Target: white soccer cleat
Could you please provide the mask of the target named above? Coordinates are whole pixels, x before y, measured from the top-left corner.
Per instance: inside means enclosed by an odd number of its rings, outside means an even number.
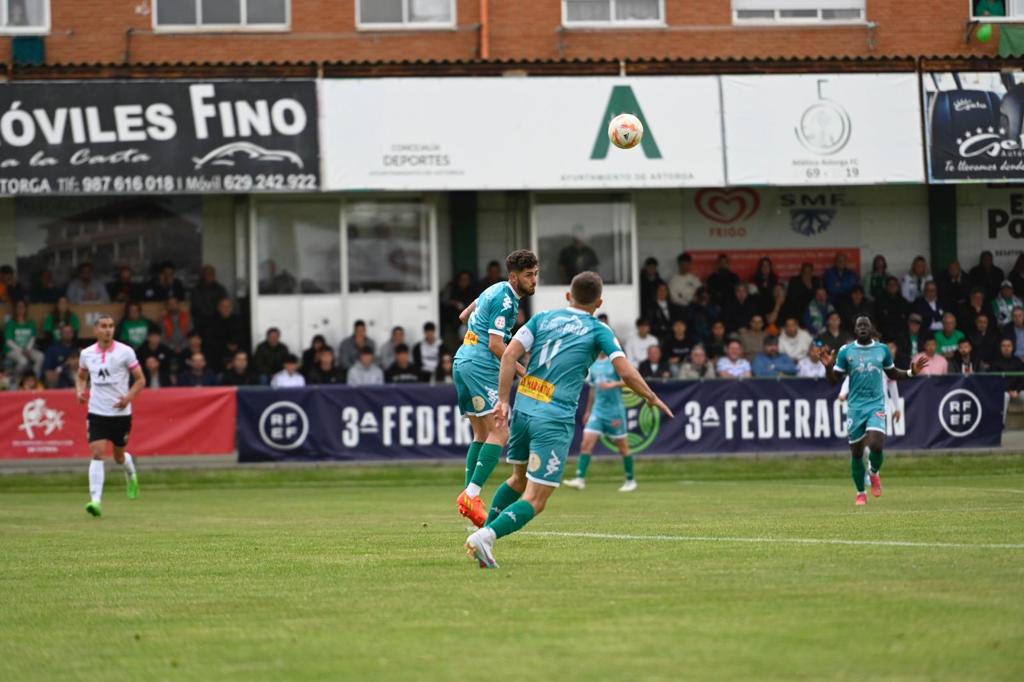
[[[636,490],[638,486],[636,480],[628,480],[617,490],[620,492],[632,492]]]
[[[478,530],[468,537],[465,543],[468,557],[478,562],[481,568],[490,568],[495,569],[500,567],[493,556],[493,546],[496,539],[495,532],[489,528],[485,527]]]
[[[575,477],[577,478],[570,479],[563,482],[565,486],[579,490],[584,490],[586,486],[586,482],[584,478]]]

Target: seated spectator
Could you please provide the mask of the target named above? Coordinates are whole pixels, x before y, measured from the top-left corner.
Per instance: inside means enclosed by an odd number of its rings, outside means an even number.
[[[1007,325],[1003,328],[1003,336],[1014,342],[1015,354],[1024,360],[1024,309],[1018,307],[1013,310],[1011,323]]]
[[[800,328],[795,318],[790,318],[785,321],[783,332],[779,337],[779,341],[780,351],[796,362],[808,356],[808,350],[812,342],[812,336],[805,330]]]
[[[412,362],[408,346],[403,343],[394,346],[394,360],[384,372],[385,378],[385,383],[414,383],[423,381],[423,377],[420,371]]]
[[[80,321],[77,315],[71,310],[69,301],[66,296],[60,296],[57,299],[53,310],[49,313],[45,319],[43,328],[44,334],[44,339],[48,342],[53,340],[57,337],[58,328],[67,325],[71,326],[74,332],[74,338],[77,342],[78,335],[80,331]]]
[[[986,367],[980,359],[974,355],[970,340],[964,338],[959,341],[957,352],[949,362],[948,373],[953,374],[968,375],[985,371]]]
[[[265,382],[283,369],[285,359],[290,353],[288,347],[280,341],[280,330],[274,326],[267,330],[265,340],[258,345],[253,356],[254,369],[261,378],[261,382]]]
[[[231,298],[225,297],[218,302],[214,316],[205,324],[204,341],[204,351],[210,359],[213,366],[219,369],[227,365],[239,350],[248,350],[248,329],[242,318],[234,310],[234,303]]]
[[[817,335],[816,340],[826,347],[834,349],[838,349],[853,340],[853,336],[842,327],[841,319],[838,313],[834,312],[828,316],[825,328]]]
[[[974,352],[985,364],[990,364],[999,353],[999,338],[990,322],[990,317],[983,312],[975,318],[974,329],[969,335]]]
[[[345,372],[341,368],[337,366],[334,351],[330,346],[325,346],[318,354],[315,364],[312,366],[306,375],[308,385],[333,385],[345,383]]]
[[[20,377],[18,388],[19,391],[42,391],[44,388],[42,384],[34,373],[30,372],[26,372]]]
[[[647,350],[647,358],[639,365],[638,370],[641,376],[648,380],[663,380],[671,378],[673,374],[669,363],[663,361],[660,345],[652,345]]]
[[[958,309],[957,316],[961,331],[969,334],[976,329],[975,320],[980,315],[990,315],[991,311],[985,307],[984,292],[981,288],[973,288],[970,293],[967,301]]]
[[[318,363],[319,356],[322,350],[327,346],[325,337],[320,334],[316,334],[312,339],[310,348],[303,351],[300,370],[304,375],[308,377],[310,372]]]
[[[688,335],[686,322],[680,319],[673,322],[671,333],[662,344],[662,358],[676,374],[681,365],[686,362],[692,350],[692,342]]]
[[[993,301],[992,308],[998,325],[1004,327],[1012,322],[1012,313],[1015,308],[1024,306],[1024,302],[1014,294],[1012,284],[1009,280],[1004,280],[1001,285],[998,296]]]
[[[758,314],[751,317],[749,322],[749,326],[740,329],[737,336],[745,350],[745,357],[750,361],[763,350],[764,340],[767,335],[762,316]]]
[[[486,265],[484,276],[478,283],[476,287],[476,295],[474,299],[485,291],[489,287],[501,282],[505,279],[502,275],[502,270],[501,263],[496,260],[492,260]]]
[[[159,387],[167,387],[172,385],[171,377],[175,374],[177,361],[173,350],[164,344],[158,328],[151,328],[147,336],[146,341],[137,351],[137,358],[142,366],[148,387],[152,386],[153,378],[150,368],[155,366],[160,375],[156,377]],[[147,364],[149,358],[155,358],[156,364]]]
[[[63,364],[58,368],[56,384],[55,387],[59,389],[74,388],[76,385],[76,380],[79,370],[80,349],[75,348],[67,358]],[[0,380],[0,390],[4,390],[2,382]]]
[[[922,369],[920,374],[927,375],[942,375],[948,373],[948,362],[945,357],[937,353],[937,343],[933,336],[925,339],[923,352],[914,357],[912,361],[916,363],[920,357],[926,357],[928,361],[927,366]]]
[[[465,270],[460,272],[444,289],[441,296],[441,320],[443,331],[443,336],[451,341],[462,336],[459,330],[462,326],[459,317],[463,310],[471,304],[476,298],[476,289],[474,285],[472,273]],[[348,350],[348,356],[344,347],[339,351],[339,362],[344,367],[350,367],[358,362],[360,345],[356,345]]]
[[[869,298],[876,301],[881,294],[886,289],[888,280],[891,278],[887,270],[887,262],[885,256],[878,254],[873,258],[871,271],[864,277],[862,285],[863,289]]]
[[[425,376],[432,376],[439,364],[442,357],[447,351],[437,333],[437,326],[432,322],[426,322],[423,327],[423,339],[414,346],[412,362]]]
[[[786,291],[784,286],[780,284],[775,286],[773,294],[773,304],[770,310],[766,314],[764,318],[765,326],[765,330],[775,334],[780,329],[780,325],[784,320],[780,318],[786,298]]]
[[[651,315],[651,307],[655,299],[657,288],[665,283],[660,276],[657,259],[649,256],[645,261],[640,274],[640,306],[641,316],[650,319]]]
[[[779,284],[779,278],[775,272],[771,259],[763,256],[759,261],[756,271],[750,282],[754,289],[751,296],[761,315],[766,315],[775,307],[775,289]]]
[[[926,284],[933,281],[932,275],[928,271],[927,260],[922,256],[916,256],[913,261],[909,272],[903,276],[901,284],[901,292],[903,296],[909,303],[914,304],[916,301],[924,296]]]
[[[305,378],[300,371],[300,362],[298,357],[290,353],[285,356],[283,363],[283,368],[272,376],[270,383],[271,388],[301,388],[305,386],[306,382]]]
[[[743,348],[739,341],[734,339],[729,341],[726,350],[726,354],[718,359],[716,366],[717,373],[721,379],[737,379],[748,378],[752,376],[752,371],[750,363],[743,356]]]
[[[740,283],[740,279],[730,268],[730,261],[728,255],[722,254],[718,255],[717,269],[707,278],[707,287],[712,301],[718,306],[723,306],[732,299],[736,286]]]
[[[205,361],[205,353],[202,351],[204,346],[202,337],[194,331],[189,334],[187,344],[185,348],[176,354],[179,373],[184,371],[189,365],[193,356],[197,353],[202,353]]]
[[[160,265],[156,275],[143,292],[144,299],[152,301],[167,301],[172,295],[180,301],[185,300],[186,293],[182,282],[176,277],[174,264],[170,261],[164,261]]]
[[[32,303],[55,304],[59,296],[63,295],[54,281],[52,270],[47,269],[41,270],[32,286],[29,297]]]
[[[906,327],[898,337],[896,337],[896,342],[902,357],[909,359],[915,357],[923,350],[925,337],[926,338],[930,335],[923,330],[923,326],[921,316],[916,313],[911,313],[908,318]]]
[[[172,295],[166,299],[166,308],[162,320],[162,332],[165,343],[174,350],[180,351],[187,342],[188,334],[193,329],[189,313],[181,308],[181,299]],[[204,331],[196,329],[201,335]]]
[[[1013,285],[1015,295],[1019,297],[1024,297],[1024,253],[1020,253],[1016,259],[1012,269],[1008,272],[1006,277]]]
[[[160,361],[156,356],[149,356],[140,361],[145,379],[145,385],[147,389],[157,389],[165,387],[167,385],[162,382],[160,377],[162,369]]]
[[[733,333],[749,326],[751,318],[759,313],[759,308],[755,301],[750,297],[747,285],[739,283],[734,289],[732,296],[722,307],[721,318],[725,325],[728,333]]]
[[[659,340],[650,333],[650,325],[647,319],[641,318],[636,319],[636,331],[626,341],[624,348],[625,354],[630,363],[637,367],[647,359],[647,352],[650,347],[659,345]]]
[[[229,298],[227,290],[216,278],[216,270],[212,265],[206,264],[201,267],[199,281],[190,293],[190,311],[197,329],[202,333],[207,333],[207,326],[214,318],[217,313],[217,308],[220,301],[225,298]]]
[[[874,319],[874,306],[866,297],[863,289],[860,285],[856,285],[851,289],[848,297],[845,301],[841,302],[837,309],[841,317],[843,328],[852,333],[855,321],[859,317],[864,316]]]
[[[833,306],[828,300],[828,295],[826,290],[822,287],[815,291],[814,297],[808,306],[803,318],[804,326],[812,335],[820,334],[825,328],[828,317],[836,312]]]
[[[997,356],[989,366],[989,371],[1000,373],[1024,373],[1024,362],[1016,355],[1014,343],[1011,339],[1005,338],[1000,341],[1000,349]],[[1024,376],[1006,376],[1006,399],[1020,400],[1024,399]]]
[[[942,329],[938,331],[934,334],[937,344],[937,352],[942,355],[950,361],[957,352],[960,341],[966,339],[966,335],[957,328],[957,321],[955,315],[948,312],[943,315]]]
[[[812,343],[808,350],[808,355],[800,360],[797,364],[797,376],[801,378],[825,378],[826,372],[824,365],[820,362],[821,356],[821,346],[816,343]]]
[[[208,368],[205,357],[201,351],[193,353],[179,377],[178,386],[189,387],[208,387],[217,385],[217,376]]]
[[[71,305],[109,303],[110,299],[106,288],[98,281],[93,278],[93,268],[90,262],[82,262],[77,269],[77,276],[70,281],[66,289],[66,295]]]
[[[720,309],[712,303],[706,287],[699,287],[690,305],[687,309],[687,317],[691,328],[692,336],[696,339],[703,342],[710,336],[712,324],[719,318]]]
[[[786,292],[786,298],[779,316],[783,321],[791,317],[798,319],[802,318],[814,296],[815,291],[822,286],[820,279],[813,274],[813,263],[806,262],[801,265],[800,273],[790,279]]]
[[[698,343],[691,352],[689,359],[680,366],[678,374],[678,378],[685,380],[695,380],[714,379],[717,375],[714,366],[709,360],[706,352],[703,346]]]
[[[382,344],[380,348],[378,360],[382,369],[386,369],[394,363],[397,345],[405,345],[405,334],[403,326],[396,326],[392,328],[390,339]]]
[[[453,356],[449,353],[445,352],[442,356],[438,365],[431,377],[431,384],[444,384],[449,385],[454,383],[453,374]]]
[[[134,280],[134,274],[131,267],[125,265],[119,268],[117,274],[117,278],[107,286],[108,295],[111,302],[126,304],[130,302],[140,300],[141,296],[141,289]]]
[[[117,328],[116,338],[123,343],[137,350],[145,342],[150,330],[157,326],[143,317],[141,305],[135,302],[126,304],[125,314]]]
[[[677,259],[677,272],[668,282],[671,301],[676,305],[685,307],[690,305],[693,301],[697,291],[702,285],[701,281],[692,271],[692,257],[687,253],[681,253]]]
[[[884,291],[875,299],[873,319],[877,321],[877,327],[884,338],[895,338],[905,331],[908,317],[911,312],[911,304],[903,297],[898,280],[894,277],[889,277],[886,281]]]
[[[221,373],[220,382],[222,386],[250,386],[259,384],[259,379],[250,366],[248,353],[243,350],[238,350],[234,355],[225,370]]]
[[[719,320],[712,323],[710,336],[705,340],[703,344],[707,353],[714,363],[717,359],[724,356],[726,352],[726,348],[729,340],[724,323]]]
[[[914,304],[912,310],[916,313],[921,316],[923,328],[934,333],[942,328],[942,319],[945,312],[938,299],[938,292],[936,284],[930,281],[925,284],[923,296],[917,299]]]
[[[46,348],[42,368],[44,380],[47,387],[52,388],[56,387],[59,371],[61,367],[76,348],[74,329],[69,325],[62,325],[60,329],[58,338]]]
[[[369,348],[372,355],[375,350],[375,343],[368,337],[365,322],[362,320],[356,320],[353,329],[353,334],[342,341],[339,348],[338,359],[339,366],[346,370],[359,363],[362,349]]]
[[[756,356],[751,366],[753,376],[760,378],[775,378],[783,376],[794,376],[797,372],[797,364],[788,356],[780,353],[778,338],[773,336],[769,336],[764,339],[764,350]]]
[[[940,303],[945,311],[955,311],[965,304],[970,290],[967,277],[962,271],[959,261],[954,260],[949,263],[946,270],[936,277]]]
[[[0,266],[0,302],[10,304],[18,301],[27,300],[20,283],[18,283],[15,271],[10,265]]]
[[[17,377],[29,370],[38,377],[41,373],[44,359],[44,355],[36,346],[38,334],[35,321],[28,318],[28,305],[23,299],[15,302],[13,315],[6,324],[4,333],[6,357],[5,364],[8,368],[13,368],[13,372]]]
[[[970,282],[972,286],[981,288],[985,292],[987,300],[994,299],[998,294],[1002,282],[1006,279],[1002,270],[994,265],[994,257],[991,251],[985,250],[980,255],[978,265],[971,269],[969,276]]]
[[[847,298],[854,287],[859,285],[859,276],[848,267],[848,256],[842,252],[837,252],[834,258],[833,265],[826,269],[823,275],[823,285],[827,293],[828,302],[836,307]]]
[[[354,386],[381,385],[384,384],[384,373],[375,362],[374,353],[372,347],[365,346],[360,350],[358,362],[348,370],[347,379],[348,384]]]
[[[648,316],[652,334],[659,339],[663,340],[667,338],[670,333],[672,324],[675,320],[684,319],[685,309],[672,303],[669,298],[668,285],[662,284],[656,289],[654,301],[649,306],[650,312]]]

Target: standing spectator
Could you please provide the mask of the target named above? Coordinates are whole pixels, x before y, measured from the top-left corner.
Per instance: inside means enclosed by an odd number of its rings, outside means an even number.
[[[673,303],[680,306],[689,306],[693,300],[698,290],[702,285],[701,280],[692,271],[692,257],[687,253],[681,253],[677,259],[677,273],[670,279],[669,284],[670,297]]]
[[[306,375],[308,385],[337,385],[345,383],[345,372],[337,366],[334,351],[330,346],[325,346],[317,355],[315,362]]]
[[[447,351],[437,333],[436,325],[432,322],[426,322],[423,327],[423,339],[413,347],[413,364],[422,372],[427,375],[432,375],[439,365],[441,358]]]
[[[394,360],[384,372],[385,383],[413,383],[420,382],[424,380],[419,369],[412,362],[408,346],[404,343],[400,343],[394,347]]]
[[[120,303],[126,304],[140,299],[140,289],[138,285],[134,280],[134,274],[131,267],[124,265],[119,268],[116,279],[107,287],[110,301]]]
[[[300,371],[299,367],[300,365],[299,358],[293,354],[290,353],[285,356],[282,369],[273,375],[269,385],[273,388],[303,388],[306,384],[305,378]]]
[[[848,256],[842,252],[837,252],[834,258],[833,265],[824,271],[823,284],[827,292],[829,302],[834,306],[839,305],[848,297],[851,290],[859,284],[859,276],[848,267]]]
[[[220,383],[224,386],[250,386],[259,384],[259,379],[250,367],[248,354],[245,350],[240,350],[235,353],[227,367],[221,374]]]
[[[280,330],[274,326],[267,330],[265,340],[258,345],[253,356],[253,363],[255,370],[260,376],[261,382],[265,382],[283,369],[285,358],[291,354],[287,346],[280,341]]]
[[[704,343],[705,349],[710,358],[714,361],[725,355],[728,342],[725,325],[722,321],[718,320],[711,325],[711,333]]]
[[[636,321],[636,331],[627,339],[624,349],[627,358],[634,366],[639,367],[640,364],[648,358],[647,352],[649,347],[659,345],[659,340],[650,333],[650,324],[645,318],[638,318]]]
[[[668,286],[663,283],[657,287],[654,300],[650,306],[650,311],[648,317],[653,335],[662,340],[668,337],[672,324],[675,320],[684,318],[685,310],[670,301]]]
[[[945,311],[956,311],[966,302],[970,288],[967,278],[962,271],[959,261],[954,260],[949,263],[946,270],[938,275],[936,279],[939,295],[939,299]]]
[[[937,285],[932,281],[928,281],[924,287],[924,292],[922,296],[916,300],[912,308],[914,312],[921,316],[922,322],[925,328],[933,332],[940,330],[942,327],[942,319],[945,312],[938,298],[938,292]]]
[[[783,332],[779,339],[780,350],[796,362],[798,362],[808,355],[808,350],[812,342],[812,338],[806,330],[800,328],[795,318],[788,318],[785,322]]]
[[[42,368],[43,375],[46,386],[50,388],[56,387],[60,368],[75,349],[75,336],[74,329],[69,325],[61,325],[57,339],[47,347],[44,357]]]
[[[382,344],[379,352],[379,362],[382,369],[390,367],[394,362],[397,346],[406,344],[404,328],[401,326],[395,326],[392,330],[389,340]]]
[[[445,352],[442,356],[438,365],[431,377],[431,383],[439,385],[450,385],[454,383],[453,372],[453,356],[449,353]]]
[[[741,283],[736,285],[732,296],[722,305],[722,320],[725,324],[727,332],[732,333],[749,326],[751,318],[759,312],[759,307],[750,295],[747,285]]]
[[[165,261],[160,264],[158,272],[143,293],[145,300],[165,301],[173,295],[180,301],[185,299],[186,293],[182,282],[176,277],[174,264],[170,261]]]
[[[300,368],[301,372],[308,377],[309,373],[318,362],[319,355],[323,349],[327,346],[325,337],[320,334],[316,334],[312,339],[310,348],[303,351]]]
[[[36,376],[40,376],[44,359],[44,354],[36,348],[38,333],[35,322],[27,317],[28,310],[27,303],[22,299],[15,302],[13,316],[7,322],[4,334],[7,366],[14,368],[14,372],[18,376],[29,370]]]
[[[696,380],[713,379],[718,376],[713,365],[709,360],[705,348],[699,344],[692,349],[689,360],[680,367],[678,374],[679,378],[685,380]]]
[[[779,342],[777,337],[769,336],[765,338],[763,351],[756,356],[751,365],[753,376],[760,378],[773,378],[797,375],[797,365],[790,357],[779,352]]]
[[[928,272],[927,260],[922,256],[916,256],[913,261],[909,272],[903,276],[901,284],[901,292],[905,299],[912,304],[924,295],[926,283],[933,281],[932,275]]]
[[[126,304],[125,314],[118,327],[116,338],[136,350],[144,344],[151,329],[155,328],[154,324],[142,316],[142,309],[140,304],[134,302]]]
[[[1016,355],[1013,341],[1007,338],[1001,339],[999,354],[989,366],[989,371],[1014,374],[1024,373],[1024,362]],[[1024,391],[1024,376],[1005,376],[1006,386],[1006,404],[1011,400],[1020,400]]]
[[[972,268],[969,275],[971,285],[980,288],[986,292],[986,300],[994,299],[998,293],[1002,282],[1006,279],[1002,270],[995,265],[992,252],[987,250],[980,253],[979,264]]]
[[[847,299],[836,308],[841,317],[841,323],[848,332],[852,333],[855,321],[858,317],[865,316],[874,319],[874,307],[867,299],[863,289],[860,285],[856,285],[851,290]]]
[[[963,338],[958,342],[957,352],[949,362],[948,372],[951,374],[968,375],[985,371],[985,365],[973,352],[972,344],[969,339]]]
[[[353,329],[353,334],[342,341],[339,348],[338,357],[338,363],[343,369],[348,370],[360,361],[362,349],[369,348],[372,356],[375,350],[375,343],[368,337],[365,322],[362,320],[356,320]]]
[[[912,359],[912,362],[917,362],[922,356],[928,358],[928,365],[919,373],[926,375],[945,375],[948,371],[948,362],[945,357],[937,353],[937,344],[934,337],[928,337],[924,343],[924,350]]]
[[[766,330],[771,330],[773,334],[779,331],[780,318],[786,298],[786,291],[784,285],[778,284],[774,288],[773,297],[774,302],[770,310],[765,316],[764,321]]]
[[[69,282],[66,291],[66,295],[72,305],[109,303],[110,301],[106,288],[99,282],[93,278],[93,268],[90,262],[82,262],[77,269],[77,276]]]
[[[178,381],[178,386],[187,387],[208,387],[217,385],[217,376],[208,368],[205,356],[200,352],[195,352],[190,358],[184,370],[181,374]]]
[[[23,289],[17,279],[14,269],[9,265],[0,266],[0,302],[12,303],[26,299]]]
[[[32,287],[30,294],[30,298],[33,303],[55,304],[61,293],[54,281],[52,271],[48,269],[40,271],[36,281]]]
[[[1012,268],[1006,277],[1013,285],[1015,295],[1024,299],[1024,253],[1020,253],[1016,259]]]
[[[959,343],[966,338],[965,334],[957,328],[957,321],[955,315],[948,312],[943,315],[942,327],[939,331],[935,332],[935,337],[937,345],[937,352],[942,355],[948,360],[951,360],[958,350]]]
[[[474,298],[491,286],[504,280],[502,273],[501,264],[496,260],[492,260],[486,265],[484,277],[478,283],[476,287],[476,292]]]
[[[779,278],[775,272],[771,259],[763,256],[758,263],[757,269],[751,280],[751,284],[755,287],[754,301],[761,315],[767,315],[775,306],[775,288],[779,283]]]
[[[347,379],[348,384],[354,386],[381,385],[384,384],[384,373],[375,362],[374,353],[371,347],[365,345],[360,351],[357,362],[348,370]]]
[[[875,300],[875,318],[878,322],[878,328],[884,338],[889,339],[895,338],[905,330],[907,318],[911,312],[911,304],[903,297],[898,280],[894,277],[889,277],[886,281],[885,289]]]
[[[1024,360],[1024,309],[1017,307],[1013,309],[1011,322],[1003,327],[1003,334],[1004,338],[1008,338],[1014,342],[1015,354]]]
[[[687,333],[687,326],[685,321],[680,319],[673,322],[671,333],[662,344],[662,357],[671,369],[677,372],[679,367],[687,361],[692,350],[692,342]]]
[[[862,285],[863,289],[872,300],[876,300],[886,288],[887,282],[890,276],[887,270],[887,261],[883,255],[879,254],[873,258],[871,271],[864,276]]]
[[[838,349],[854,339],[842,326],[840,316],[834,312],[828,316],[825,327],[816,337],[816,341],[829,348]]]
[[[171,348],[163,344],[159,329],[151,328],[147,336],[146,341],[137,351],[137,358],[143,368],[147,386],[152,386],[152,379],[153,367],[158,373],[157,380],[159,387],[169,387],[172,383],[171,377],[176,363],[175,355]],[[147,364],[151,358],[155,360],[155,364]]]
[[[992,305],[997,324],[1003,327],[1012,321],[1012,311],[1018,307],[1024,306],[1024,302],[1014,294],[1012,283],[1008,280],[1004,280],[1001,284],[999,294],[994,300]]]
[[[55,338],[58,329],[65,325],[71,326],[74,331],[74,337],[77,340],[80,329],[80,321],[78,317],[70,308],[69,302],[67,296],[60,296],[56,301],[54,308],[47,316],[44,321],[43,334],[44,340],[49,341]]]
[[[659,286],[665,284],[660,275],[658,268],[658,260],[652,257],[648,257],[645,261],[640,276],[640,306],[641,316],[650,318],[651,306],[655,299],[655,296]]]
[[[745,349],[745,355],[748,360],[752,360],[758,353],[762,352],[765,338],[768,334],[766,333],[763,318],[759,315],[755,315],[751,317],[749,326],[740,330],[738,334],[738,338]]]
[[[694,338],[703,341],[709,337],[713,323],[719,316],[719,309],[711,301],[707,288],[702,286],[698,288],[690,305],[687,309],[687,316],[691,325]]]
[[[733,298],[736,285],[740,283],[740,279],[730,268],[729,256],[721,253],[718,258],[717,269],[708,277],[707,286],[713,302],[719,306],[723,306]]]
[[[828,317],[835,313],[835,309],[829,301],[828,294],[823,287],[816,290],[813,299],[808,305],[807,311],[804,316],[804,325],[812,335],[819,334],[824,330]]]
[[[248,340],[248,330],[243,320],[234,310],[234,304],[231,298],[225,297],[218,302],[215,315],[206,326],[206,330],[203,336],[205,352],[215,367],[222,368],[231,361],[239,350],[245,350],[249,347]]]
[[[820,279],[813,274],[813,264],[806,262],[801,265],[800,273],[790,279],[786,294],[786,298],[780,313],[781,318],[785,320],[791,317],[801,319],[814,296],[814,292],[822,286]]]
[[[825,378],[826,372],[824,365],[820,362],[821,354],[821,346],[816,343],[812,343],[808,350],[808,355],[800,360],[797,364],[797,376],[801,378]]]
[[[975,353],[985,364],[990,364],[998,354],[1000,337],[996,332],[989,316],[983,313],[975,317],[974,328],[969,335]]]
[[[646,380],[665,380],[672,377],[672,370],[669,364],[663,361],[660,346],[655,345],[647,348],[647,357],[638,367],[639,374]]]
[[[463,310],[475,300],[475,290],[472,274],[465,270],[460,272],[445,288],[442,294],[441,314],[442,334],[447,340],[452,341],[461,337],[460,328],[462,327],[459,317]],[[339,362],[344,367],[349,367],[358,362],[359,350],[361,346],[357,345],[351,349],[352,354],[347,357],[345,347],[339,350]]]
[[[990,310],[985,307],[984,297],[984,291],[978,287],[971,290],[968,300],[960,307],[957,313],[957,318],[962,331],[969,333],[975,329],[975,320],[980,315],[990,315]]]
[[[181,308],[180,299],[173,295],[166,298],[166,309],[162,319],[162,332],[168,346],[177,351],[184,347],[192,327],[189,313]],[[206,331],[197,329],[201,335]]]
[[[716,367],[719,377],[725,379],[737,379],[748,378],[752,376],[752,371],[750,363],[743,356],[743,350],[742,346],[738,340],[730,340],[726,349],[726,354],[718,359]]]
[[[203,350],[204,345],[202,337],[198,333],[193,331],[189,335],[186,347],[182,350],[176,353],[177,362],[176,362],[179,373],[185,371],[191,362],[193,356],[197,353],[202,353],[205,361],[205,354]]]
[[[896,340],[901,356],[909,360],[918,355],[924,347],[924,341],[928,334],[923,331],[923,324],[921,316],[916,313],[911,313],[908,318],[906,327]]]
[[[216,315],[218,305],[221,299],[228,297],[228,293],[225,287],[216,280],[216,269],[212,265],[206,264],[200,270],[200,279],[191,292],[191,299],[190,312],[193,317],[195,326],[202,334],[207,335],[207,327]]]

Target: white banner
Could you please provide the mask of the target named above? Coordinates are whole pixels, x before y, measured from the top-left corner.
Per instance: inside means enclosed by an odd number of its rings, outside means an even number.
[[[885,74],[722,76],[728,185],[799,185],[878,184],[894,182],[924,182],[918,81],[915,74]]]
[[[694,77],[590,78],[398,78],[327,80],[321,82],[321,119],[324,190],[449,190],[680,187],[689,186],[722,186],[724,179],[718,78],[711,76]],[[608,143],[607,124],[614,115],[625,112],[636,114],[646,127],[642,145],[630,150],[619,150]]]

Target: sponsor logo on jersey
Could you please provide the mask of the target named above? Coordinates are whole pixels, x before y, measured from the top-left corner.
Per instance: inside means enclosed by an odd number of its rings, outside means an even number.
[[[531,452],[529,456],[528,463],[528,471],[533,472],[539,470],[541,466],[541,458],[535,453]]]
[[[463,343],[466,345],[477,345],[479,342],[479,338],[477,334],[470,330],[465,333]]]
[[[475,410],[479,412],[485,409],[486,405],[485,399],[481,396],[472,396],[472,403]]]
[[[556,474],[561,467],[561,460],[553,449],[547,461],[546,470],[546,475],[550,477]]]
[[[545,403],[551,403],[556,388],[555,385],[532,375],[526,375],[521,381],[518,390],[519,393],[526,396]]]

